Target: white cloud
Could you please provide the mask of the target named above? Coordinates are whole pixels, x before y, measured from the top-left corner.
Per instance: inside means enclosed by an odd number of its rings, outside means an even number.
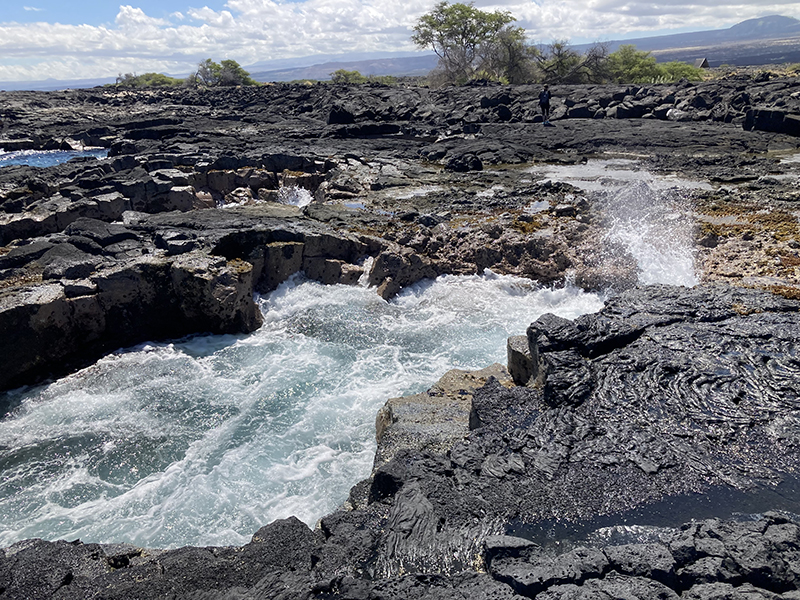
[[[129,5],[121,5],[117,16],[115,22],[122,30],[141,29],[155,29],[169,25],[168,21],[147,16],[142,9],[133,7]]]
[[[29,6],[25,6],[22,8],[26,11],[33,12],[42,12],[44,9],[36,7]]]
[[[190,72],[202,58],[233,59],[244,65],[263,60],[327,53],[412,50],[409,33],[417,18],[432,8],[437,0],[407,0],[399,3],[382,0],[228,0],[223,10],[192,8],[171,14],[168,20],[151,17],[133,5],[121,5],[113,26],[66,25],[42,23],[0,25],[0,81],[115,76],[120,72],[158,71],[176,74]],[[783,0],[699,0],[693,4],[666,1],[658,3],[635,0],[587,0],[581,3],[565,0],[477,0],[476,6],[484,10],[508,10],[515,16],[532,41],[547,42],[554,39],[585,40],[610,40],[628,32],[659,31],[672,28],[714,29],[746,19],[771,14],[800,17],[800,2]]]
[[[188,13],[191,18],[198,21],[202,21],[214,27],[225,28],[229,28],[236,25],[236,21],[233,16],[229,11],[224,11],[217,12],[207,7],[203,7],[202,9],[189,9]]]

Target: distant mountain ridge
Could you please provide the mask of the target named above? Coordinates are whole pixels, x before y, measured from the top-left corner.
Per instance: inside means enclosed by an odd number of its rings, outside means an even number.
[[[421,54],[423,55],[375,59],[328,62],[297,68],[291,68],[260,72],[251,72],[251,76],[258,81],[289,81],[306,79],[313,80],[325,80],[330,79],[332,73],[338,70],[357,71],[366,76],[377,75],[406,76],[425,76],[438,64],[438,57],[434,54]]]
[[[763,41],[796,37],[800,39],[800,20],[790,17],[774,15],[742,21],[726,29],[712,30],[612,41],[608,43],[612,51],[617,49],[620,45],[629,44],[635,45],[639,50],[650,51],[660,51],[672,49],[694,47],[705,47],[717,44],[723,44],[762,40]],[[582,48],[591,46],[586,44],[577,47]]]

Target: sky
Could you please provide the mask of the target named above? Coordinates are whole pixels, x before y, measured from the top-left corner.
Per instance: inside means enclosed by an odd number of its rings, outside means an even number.
[[[196,69],[197,63],[209,57],[216,61],[232,58],[245,67],[262,61],[319,55],[380,52],[412,52],[417,50],[410,41],[411,30],[418,17],[432,9],[437,0],[210,0],[131,0],[131,4],[94,0],[0,0],[0,81],[72,80],[112,77],[126,73],[158,72],[183,76]],[[475,0],[474,5],[483,10],[508,10],[517,20],[516,24],[525,28],[531,43],[544,43],[563,39],[576,43],[613,40],[681,32],[725,28],[746,19],[775,14],[800,18],[800,1],[770,0],[569,0]]]

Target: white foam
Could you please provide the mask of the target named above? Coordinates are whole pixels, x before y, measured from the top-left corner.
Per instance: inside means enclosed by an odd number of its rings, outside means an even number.
[[[436,185],[426,185],[422,186],[389,191],[389,195],[395,199],[402,200],[419,197],[423,197],[435,192],[441,191],[444,187]]]
[[[607,240],[621,244],[636,260],[639,270],[639,282],[646,285],[655,284],[669,284],[691,287],[699,283],[695,267],[693,229],[694,225],[687,204],[680,195],[671,190],[659,191],[644,181],[639,181],[625,187],[608,198],[603,207],[608,229]]]
[[[286,187],[280,187],[278,191],[278,201],[284,204],[292,205],[300,207],[305,207],[313,202],[313,195],[307,189],[297,186],[290,186]]]
[[[94,366],[42,388],[28,391],[16,413],[0,422],[0,443],[4,477],[0,484],[0,547],[28,537],[80,539],[87,542],[128,542],[147,547],[246,543],[261,525],[294,514],[310,525],[346,500],[350,487],[369,474],[374,454],[374,415],[388,398],[423,391],[450,368],[474,369],[505,361],[507,335],[523,334],[528,324],[546,311],[570,317],[600,309],[601,298],[573,289],[542,289],[527,280],[488,273],[482,276],[448,276],[413,286],[389,303],[364,286],[327,286],[295,278],[259,301],[265,316],[265,326],[250,336],[200,336],[172,344],[148,344],[104,358]]]

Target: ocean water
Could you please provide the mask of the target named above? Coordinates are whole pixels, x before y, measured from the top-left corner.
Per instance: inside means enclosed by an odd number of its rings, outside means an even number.
[[[149,547],[243,544],[262,525],[294,514],[310,525],[345,501],[350,487],[369,475],[375,450],[374,417],[387,398],[424,391],[450,368],[475,369],[506,360],[505,342],[509,335],[523,334],[529,323],[547,311],[569,318],[600,309],[602,298],[573,288],[543,289],[527,280],[488,273],[470,277],[447,276],[411,287],[390,303],[383,300],[371,289],[358,286],[327,286],[297,278],[260,300],[266,323],[250,336],[199,336],[170,344],[147,344],[110,355],[90,367],[47,386],[11,393],[20,406],[0,422],[0,547],[25,538],[76,539],[91,542],[126,542]]]
[[[92,366],[47,385],[6,392],[4,402],[17,408],[0,420],[0,548],[26,538],[82,540],[86,542],[126,542],[147,547],[173,548],[185,545],[239,545],[247,542],[258,527],[293,514],[311,526],[346,500],[350,487],[370,474],[375,448],[374,416],[387,399],[425,390],[451,368],[473,370],[506,360],[506,337],[523,334],[530,323],[547,311],[570,319],[602,308],[603,298],[571,287],[545,288],[527,280],[488,272],[479,276],[447,276],[413,285],[389,303],[365,286],[324,286],[297,276],[258,301],[265,318],[261,329],[247,336],[196,336],[169,343],[150,343],[112,353]],[[684,209],[673,196],[635,180],[607,197],[608,235],[627,246],[639,264],[641,281],[692,285],[695,277]]]
[[[4,152],[0,147],[0,168],[12,165],[26,165],[38,167],[45,167],[54,166],[68,161],[74,158],[85,157],[105,158],[108,154],[108,150],[103,148],[88,148],[84,150],[76,151],[64,151],[60,150],[46,151],[36,151],[30,150],[20,151]]]

